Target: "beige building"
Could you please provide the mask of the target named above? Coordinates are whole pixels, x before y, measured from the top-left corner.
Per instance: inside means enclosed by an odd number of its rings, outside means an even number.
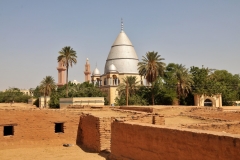
[[[221,94],[213,95],[212,96],[202,95],[195,94],[194,96],[194,100],[195,106],[203,106],[222,107],[222,98]]]
[[[39,97],[39,108],[49,108],[49,104],[50,98],[49,96],[46,96],[46,106],[45,105],[45,97],[44,96],[40,96],[42,97]]]
[[[120,83],[121,83],[123,78],[127,76],[136,76],[138,81],[140,82],[141,78],[138,72],[138,67],[137,67],[139,60],[134,48],[134,47],[126,34],[123,30],[123,22],[122,24],[121,31],[112,45],[106,61],[105,66],[104,73],[101,75],[97,67],[96,67],[92,73],[91,79],[92,83],[93,83],[101,88],[101,90],[107,93],[109,102],[110,104],[114,104],[115,103],[115,99],[118,95],[117,88]],[[87,62],[88,64],[88,59]]]
[[[72,106],[77,105],[82,106],[87,105],[87,106],[91,105],[98,106],[103,106],[104,104],[104,97],[74,97],[70,98],[60,98],[60,108],[63,109],[69,107],[67,106]]]

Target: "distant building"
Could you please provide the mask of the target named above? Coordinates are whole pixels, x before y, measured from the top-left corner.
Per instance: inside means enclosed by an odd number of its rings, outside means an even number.
[[[74,81],[70,81],[71,83],[75,84],[79,84],[81,83],[76,80],[72,80]]]
[[[217,94],[215,95],[209,96],[202,94],[203,95],[195,94],[194,96],[194,100],[195,106],[202,106],[217,107],[222,107],[222,96],[221,94]]]
[[[91,82],[95,85],[100,87],[100,89],[108,95],[107,99],[108,99],[110,104],[111,104],[115,103],[115,99],[118,95],[117,88],[120,83],[121,83],[123,78],[127,76],[135,76],[137,77],[137,81],[141,82],[141,76],[139,75],[138,68],[138,64],[139,60],[134,48],[134,47],[126,34],[123,30],[123,22],[121,22],[121,30],[119,34],[111,47],[109,54],[106,61],[105,66],[104,73],[100,75],[100,70],[96,67],[93,71],[91,76],[90,63],[88,58],[87,58],[85,66],[84,75],[85,73],[85,81]],[[58,72],[58,86],[61,86],[65,84],[65,67],[59,61],[59,67],[57,68]]]
[[[137,81],[141,82],[141,76],[139,75],[138,68],[138,64],[139,60],[134,48],[134,47],[126,34],[123,30],[123,23],[121,23],[121,31],[112,45],[105,64],[104,74],[101,75],[98,68],[97,67],[93,70],[91,78],[92,83],[93,83],[101,88],[101,90],[107,93],[109,102],[111,104],[115,103],[115,99],[118,95],[117,88],[120,83],[121,83],[123,78],[127,76],[135,76],[137,77]]]
[[[62,86],[66,84],[66,66],[63,65],[65,64],[61,61],[59,62],[58,63],[58,68],[57,66],[58,74],[58,81],[57,85],[58,87]]]
[[[24,93],[26,95],[33,96],[33,90],[29,89],[20,89],[20,92]]]

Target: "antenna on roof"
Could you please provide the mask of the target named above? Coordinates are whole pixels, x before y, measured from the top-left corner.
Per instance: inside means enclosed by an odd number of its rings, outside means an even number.
[[[123,19],[121,17],[121,31],[123,31]]]

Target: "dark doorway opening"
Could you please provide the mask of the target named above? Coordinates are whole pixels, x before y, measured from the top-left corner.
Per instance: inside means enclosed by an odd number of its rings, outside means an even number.
[[[3,135],[5,136],[9,136],[14,135],[14,130],[13,126],[4,126]]]
[[[55,133],[64,133],[64,127],[63,123],[55,123]]]
[[[204,102],[204,106],[212,106],[212,101],[210,99],[206,99]]]

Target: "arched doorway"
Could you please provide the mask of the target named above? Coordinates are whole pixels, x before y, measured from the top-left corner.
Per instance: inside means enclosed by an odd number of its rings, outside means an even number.
[[[213,106],[213,104],[211,100],[210,99],[206,99],[204,102],[204,106]]]

